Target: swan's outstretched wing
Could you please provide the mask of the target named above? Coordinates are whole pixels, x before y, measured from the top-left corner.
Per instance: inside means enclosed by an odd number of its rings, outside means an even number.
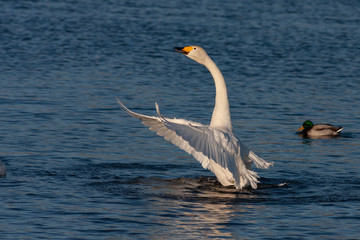
[[[136,113],[130,110],[117,98],[116,98],[118,103],[124,111],[126,111],[129,115],[139,119],[141,120],[143,124],[147,126],[152,130],[156,132],[156,131],[152,129],[156,129],[159,127],[161,127],[162,123],[159,117],[148,116]]]
[[[231,175],[226,177],[235,179],[234,185],[239,188],[250,185],[255,189],[257,188],[258,176],[255,172],[250,170],[252,162],[259,168],[267,168],[273,164],[266,161],[259,157],[245,146],[236,138],[232,132],[226,132],[199,124],[194,126],[191,122],[179,123],[171,119],[163,118],[159,110],[158,105],[156,105],[158,115],[168,129],[174,131],[178,137],[179,137],[190,146],[190,151],[186,149],[182,148],[184,150],[195,157],[198,161],[202,163],[202,166],[214,172],[220,181],[217,170],[212,168],[217,168],[212,162],[226,170],[226,174]],[[170,141],[179,146],[176,142]]]
[[[211,149],[205,149],[209,147],[205,144],[207,141],[207,137],[202,131],[200,127],[203,125],[196,123],[181,119],[166,119],[162,117],[148,116],[136,113],[130,110],[117,98],[118,104],[130,115],[141,120],[144,125],[148,126],[151,130],[155,132],[160,136],[171,142],[183,150],[192,155],[201,163],[204,168],[209,168],[209,158],[202,154],[203,151],[208,152]],[[169,121],[173,122],[177,122],[177,126],[183,126],[182,133],[186,136],[192,136],[192,138],[186,141],[173,129],[169,129],[169,124],[167,125],[164,123],[170,123]],[[192,147],[189,143],[189,141],[195,143],[196,148]],[[200,128],[197,129],[195,125]],[[158,107],[156,103],[157,111]],[[202,151],[199,149],[204,149]]]
[[[250,170],[245,166],[255,162],[256,166],[266,168],[271,165],[258,157],[244,146],[241,145],[232,133],[228,133],[193,122],[181,119],[169,119],[162,117],[157,104],[156,106],[159,117],[154,117],[138,114],[128,109],[117,99],[119,104],[128,114],[141,120],[143,124],[147,126],[156,133],[188,153],[192,155],[201,163],[203,167],[212,171],[215,173],[215,169],[212,169],[211,161],[229,171],[233,175],[227,177],[234,178],[236,187],[241,188],[246,185],[251,184],[253,188],[256,188],[256,183],[258,182],[256,173]]]

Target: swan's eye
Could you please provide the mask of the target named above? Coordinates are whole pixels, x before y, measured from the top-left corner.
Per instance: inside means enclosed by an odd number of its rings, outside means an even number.
[[[193,49],[196,50],[196,48]]]

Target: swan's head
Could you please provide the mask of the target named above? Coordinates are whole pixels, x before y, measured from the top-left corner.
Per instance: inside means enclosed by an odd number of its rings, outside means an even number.
[[[175,51],[179,52],[185,55],[195,61],[201,64],[205,64],[206,60],[207,60],[208,56],[204,49],[202,47],[196,46],[188,46],[184,47],[175,47]]]

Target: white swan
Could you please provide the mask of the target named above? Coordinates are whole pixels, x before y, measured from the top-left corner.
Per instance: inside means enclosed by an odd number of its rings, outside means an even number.
[[[265,161],[243,145],[233,134],[226,85],[223,77],[220,71],[216,65],[207,54],[204,49],[198,46],[189,46],[182,48],[175,47],[175,50],[183,54],[197,62],[204,65],[211,73],[215,81],[216,93],[215,106],[210,125],[206,125],[182,119],[174,119],[164,118],[160,113],[157,103],[155,104],[158,116],[148,116],[139,114],[132,111],[125,107],[123,103],[118,99],[117,100],[120,106],[130,115],[141,120],[143,124],[149,127],[150,129],[193,156],[201,163],[203,167],[212,171],[222,185],[227,186],[234,185],[238,190],[251,185],[252,189],[256,189],[259,182],[257,173],[249,169],[253,162],[256,167],[265,169],[274,164]]]

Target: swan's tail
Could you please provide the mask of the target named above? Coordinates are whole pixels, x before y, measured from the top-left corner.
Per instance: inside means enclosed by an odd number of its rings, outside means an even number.
[[[263,169],[267,169],[274,164],[272,163],[274,162],[268,162],[256,155],[254,152],[250,151],[248,156],[258,169],[259,168]]]
[[[240,175],[239,181],[236,181],[235,185],[237,189],[242,189],[250,185],[253,189],[257,189],[257,185],[260,181],[258,179],[259,177],[257,173],[253,171],[248,168],[246,168]],[[250,151],[248,156],[249,162],[249,163],[253,162],[257,168],[267,169],[274,164],[272,163],[274,162],[268,162],[256,155],[254,152]]]
[[[257,189],[257,184],[261,182],[258,179],[259,177],[257,173],[248,169],[245,174],[246,175],[240,176],[240,182],[236,181],[235,186],[238,189],[242,189],[248,186],[251,186],[252,189]]]

